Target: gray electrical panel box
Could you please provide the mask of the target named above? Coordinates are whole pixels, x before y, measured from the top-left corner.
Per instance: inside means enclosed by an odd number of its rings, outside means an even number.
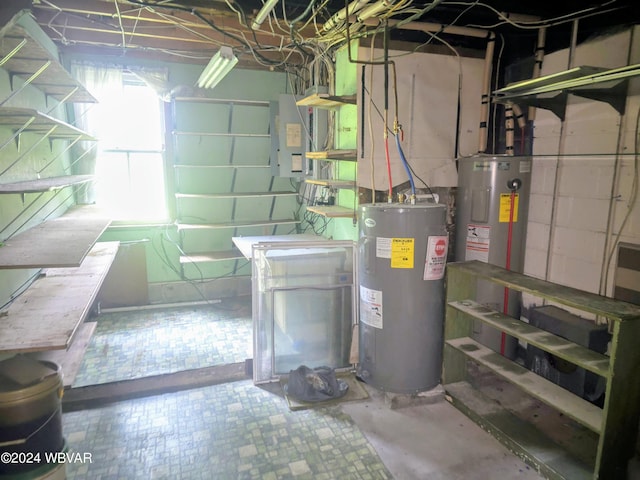
[[[290,177],[302,177],[307,175],[307,168],[305,164],[305,156],[308,136],[306,132],[307,128],[306,107],[296,107],[296,102],[300,97],[288,94],[279,95],[279,102],[271,102],[270,122],[271,130],[271,168],[273,176]]]
[[[306,153],[312,151],[319,151],[325,148],[328,129],[328,110],[307,106],[297,106],[296,102],[303,97],[290,94],[281,94],[277,102],[271,102],[270,107],[271,153],[270,159],[273,176],[288,177],[309,177],[314,176],[314,164],[312,160],[306,158]],[[306,91],[307,95],[314,93],[323,93],[327,92],[327,87],[314,87]]]

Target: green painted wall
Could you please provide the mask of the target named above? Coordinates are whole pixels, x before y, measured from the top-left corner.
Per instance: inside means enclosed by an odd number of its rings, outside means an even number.
[[[166,157],[167,172],[177,193],[209,193],[230,191],[249,192],[292,189],[288,179],[272,177],[269,168],[259,169],[174,169],[173,163],[204,165],[211,164],[269,164],[270,142],[269,138],[247,138],[232,140],[228,137],[214,137],[202,135],[174,135],[168,134],[167,139],[173,152]],[[251,269],[247,262],[231,260],[197,264],[180,264],[181,247],[187,253],[232,249],[231,235],[262,235],[274,233],[272,228],[258,227],[237,230],[213,230],[178,232],[174,223],[165,225],[147,226],[114,225],[107,230],[100,240],[145,241],[149,284],[180,281],[183,274],[186,279],[196,281],[230,275],[251,275]],[[268,218],[271,211],[270,199],[244,199],[232,200],[175,199],[172,190],[168,195],[168,202],[175,202],[175,212],[183,223],[213,223],[230,221],[232,209],[236,218],[247,220]],[[275,99],[287,90],[286,76],[281,73],[251,70],[234,69],[212,90],[203,91],[210,97],[222,99],[268,101]],[[166,110],[173,113],[166,118],[168,131],[199,132],[228,132],[229,106],[192,102],[176,102]],[[147,61],[138,61],[127,65],[159,67],[167,67],[170,87],[179,91],[178,96],[189,96],[203,67],[189,64],[163,64]],[[233,112],[231,131],[237,133],[269,133],[269,109],[235,106]],[[272,218],[291,218],[296,207],[295,197],[276,198]],[[275,230],[277,234],[291,233],[293,225],[282,225]],[[77,56],[66,60],[95,60],[87,57]],[[117,63],[116,59],[106,59],[111,63]]]
[[[336,113],[336,122],[335,149],[357,149],[357,139],[358,111],[356,105],[343,105]],[[336,58],[335,95],[353,95],[357,93],[358,77],[358,65],[349,61],[348,51],[346,46],[337,51]],[[336,218],[331,221],[326,234],[337,240],[350,240],[357,241],[358,237],[357,223],[351,218]],[[336,178],[348,180],[356,180],[357,162],[336,162]],[[357,204],[357,189],[340,189],[337,201],[338,205],[353,209]],[[357,52],[357,41],[352,41],[352,52]]]
[[[226,261],[208,264],[179,266],[180,244],[192,252],[231,249],[230,232],[213,231],[197,232],[181,239],[173,222],[163,225],[113,225],[102,235],[101,241],[145,242],[149,284],[179,281],[182,273],[191,280],[224,276],[234,271],[240,275],[250,275],[250,266],[244,261]],[[268,165],[270,144],[269,138],[248,138],[231,144],[229,139],[201,136],[182,137],[175,142],[172,158],[166,158],[168,166],[175,161],[186,163],[223,163]],[[183,173],[175,177],[171,166],[168,171],[177,191],[188,193],[204,193],[216,191],[242,191],[293,190],[288,178],[271,177],[270,169],[218,170],[196,175]],[[192,216],[194,220],[207,222],[228,221],[230,209],[235,209],[235,219],[292,218],[298,207],[295,197],[279,197],[272,204],[270,199],[240,199],[234,203],[229,200],[216,200],[214,204],[187,199],[176,205],[178,214]],[[16,195],[1,195],[0,200],[0,224],[4,227],[11,223],[7,233],[18,227],[25,229],[39,223],[49,214],[58,215],[74,202],[72,189],[65,189],[51,202],[51,192],[36,198],[38,194]],[[269,101],[288,91],[286,76],[281,73],[234,69],[216,88],[206,93],[216,98]],[[61,153],[67,141],[56,140],[38,145],[16,165],[9,168],[0,181],[7,182],[71,173],[69,155]],[[229,112],[226,106],[194,104],[175,106],[175,122],[170,118],[166,128],[191,131],[225,131],[228,127]],[[268,107],[259,112],[250,107],[235,107],[231,131],[238,133],[268,133]],[[55,101],[48,99],[38,90],[29,86],[12,100],[10,105],[33,108],[67,120],[66,107],[55,107]],[[203,66],[186,64],[160,64],[156,62],[140,61],[131,64],[168,67],[170,87],[193,87]],[[356,148],[357,110],[355,106],[346,106],[338,114],[337,148]],[[7,302],[29,278],[37,274],[37,269],[0,270],[0,301]],[[37,141],[38,135],[26,133],[20,136],[20,143],[9,141],[0,151],[0,166],[2,171]],[[339,67],[336,88],[338,94],[353,94],[356,87],[356,67],[345,60],[345,51],[338,54]],[[357,239],[357,229],[351,219],[335,219],[330,222],[328,235],[338,239]],[[276,227],[255,227],[234,231],[234,235],[261,235],[295,233],[293,224]],[[12,91],[8,73],[0,68],[0,97],[6,97]],[[343,163],[337,167],[340,178],[355,179],[355,164]],[[356,193],[344,189],[337,198],[340,205],[353,207]],[[13,132],[7,128],[0,128],[0,140],[9,138]],[[67,65],[73,60],[95,60],[94,57],[63,58]],[[33,216],[35,209],[48,201],[47,206]],[[44,166],[54,157],[58,157],[54,163],[43,170]],[[119,63],[120,59],[106,58],[107,63]],[[14,80],[14,87],[19,86],[20,80]]]

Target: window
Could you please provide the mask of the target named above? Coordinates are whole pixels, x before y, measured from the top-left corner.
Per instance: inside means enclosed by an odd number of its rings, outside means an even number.
[[[99,102],[78,115],[88,130],[99,140],[95,157],[95,203],[103,209],[115,220],[143,222],[164,221],[168,220],[164,179],[163,112],[162,103],[156,92],[132,74],[112,68],[80,64],[78,77],[94,95]]]
[[[155,92],[146,85],[124,84],[120,95],[112,97],[103,111],[97,124],[100,143],[100,152],[97,159],[96,170],[98,181],[96,185],[96,202],[109,211],[113,218],[119,220],[165,220],[167,216],[164,182],[161,104]]]

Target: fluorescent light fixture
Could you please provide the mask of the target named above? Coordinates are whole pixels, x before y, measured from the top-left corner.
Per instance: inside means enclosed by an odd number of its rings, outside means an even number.
[[[279,0],[267,0],[253,21],[251,27],[254,30],[258,30],[263,22],[266,18],[276,6]]]
[[[197,82],[197,86],[200,88],[214,88],[229,72],[237,63],[238,61],[231,48],[227,46],[222,46],[218,52],[212,57],[200,76]]]

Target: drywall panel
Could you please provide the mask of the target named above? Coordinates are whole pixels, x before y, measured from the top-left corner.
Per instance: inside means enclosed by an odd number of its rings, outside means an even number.
[[[455,149],[458,108],[458,94],[460,93],[460,119],[459,150],[462,155],[477,153],[479,114],[483,60],[475,58],[461,58],[445,55],[391,51],[389,55],[396,65],[396,86],[398,93],[398,120],[403,129],[402,148],[407,159],[417,175],[433,187],[439,186],[446,187],[457,185],[457,174],[454,161],[456,157]],[[364,142],[359,144],[358,185],[371,189],[372,170],[376,190],[388,190],[388,178],[385,159],[384,134],[384,112],[385,108],[384,71],[383,66],[366,66],[365,85],[371,95],[358,92],[358,103],[364,110],[364,120],[359,128],[363,129]],[[396,185],[408,182],[408,177],[400,159],[394,136],[390,133],[389,142],[392,183]],[[393,85],[393,71],[390,67],[388,98],[388,128],[392,130],[396,112]],[[359,48],[359,59],[369,60],[370,48]],[[382,52],[376,49],[372,58],[380,59]],[[373,156],[373,170],[370,164]],[[422,186],[417,179],[417,186]]]

